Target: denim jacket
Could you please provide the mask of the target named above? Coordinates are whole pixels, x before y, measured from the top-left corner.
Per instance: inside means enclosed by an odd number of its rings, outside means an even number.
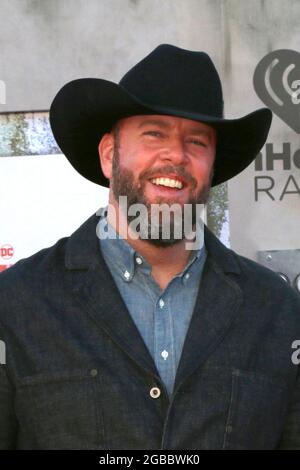
[[[126,307],[110,273],[102,257],[96,232],[98,218],[95,213],[69,237],[62,238],[56,244],[20,261],[0,275],[0,338],[6,345],[6,363],[0,366],[0,449],[198,449],[255,449],[300,448],[300,391],[299,366],[292,361],[292,343],[300,338],[300,297],[277,274],[225,247],[206,226],[204,235],[207,256],[192,318],[188,329],[178,367],[173,392],[170,398],[152,358]]]

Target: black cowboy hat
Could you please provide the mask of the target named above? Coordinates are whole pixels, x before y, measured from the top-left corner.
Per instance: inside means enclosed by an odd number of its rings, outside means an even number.
[[[268,108],[261,108],[238,119],[224,119],[222,89],[218,73],[210,57],[204,52],[189,51],[170,45],[165,44],[159,46],[126,73],[118,84],[98,78],[84,78],[71,81],[62,87],[53,100],[50,110],[50,123],[55,138],[62,151],[76,170],[83,176],[92,182],[109,187],[109,182],[102,172],[99,160],[98,145],[103,134],[109,131],[117,120],[128,116],[144,114],[159,114],[177,116],[206,123],[217,129],[217,145],[212,186],[222,183],[244,170],[255,158],[265,142],[271,125],[272,113]]]

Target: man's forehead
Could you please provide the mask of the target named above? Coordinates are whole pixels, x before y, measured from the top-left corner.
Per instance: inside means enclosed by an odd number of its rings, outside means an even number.
[[[185,118],[170,115],[152,114],[148,114],[144,115],[136,115],[124,118],[119,120],[120,127],[129,127],[142,128],[148,126],[156,126],[161,127],[166,129],[174,127],[179,125],[183,126],[192,132],[196,132],[205,133],[209,134],[214,132],[214,128],[206,123]]]

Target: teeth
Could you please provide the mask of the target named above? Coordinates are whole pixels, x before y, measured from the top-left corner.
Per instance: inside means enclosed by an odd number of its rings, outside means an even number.
[[[151,180],[151,182],[157,185],[161,185],[169,187],[181,189],[182,187],[182,183],[179,181],[174,179],[166,178],[155,178]]]

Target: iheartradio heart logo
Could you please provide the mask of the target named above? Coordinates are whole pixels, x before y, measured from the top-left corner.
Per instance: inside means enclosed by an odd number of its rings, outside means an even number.
[[[292,129],[299,134],[300,132],[300,53],[293,50],[285,49],[280,49],[267,54],[258,64],[254,72],[253,81],[254,88],[259,98],[281,119]]]

